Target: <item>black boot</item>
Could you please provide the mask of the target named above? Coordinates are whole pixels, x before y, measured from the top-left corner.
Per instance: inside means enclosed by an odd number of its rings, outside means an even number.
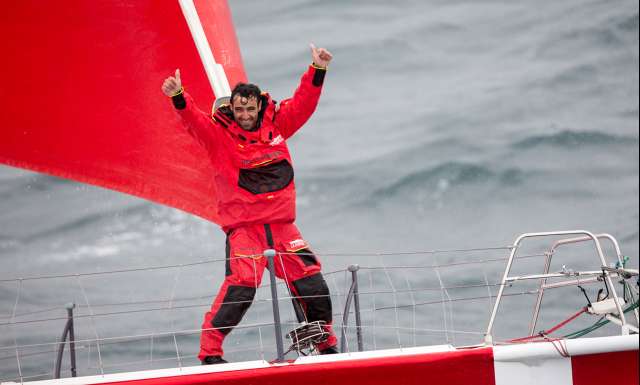
[[[338,354],[339,352],[336,346],[331,346],[333,347],[330,347],[320,351],[321,356],[322,355],[331,354]]]
[[[220,356],[207,356],[201,361],[203,365],[220,364],[229,363]]]

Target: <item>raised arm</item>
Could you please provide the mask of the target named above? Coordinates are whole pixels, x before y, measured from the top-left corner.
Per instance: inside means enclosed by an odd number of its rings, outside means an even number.
[[[189,94],[185,92],[181,82],[180,70],[176,69],[175,76],[171,76],[165,79],[162,86],[162,90],[165,95],[171,98],[174,106],[185,124],[190,135],[196,139],[209,153],[213,153],[217,142],[215,122],[211,119],[210,115],[198,108],[193,99]]]
[[[303,75],[298,87],[291,98],[282,101],[276,114],[275,122],[281,133],[285,139],[289,138],[300,128],[306,123],[315,110],[320,96],[327,68],[329,63],[332,59],[331,53],[323,48],[317,48],[312,44],[310,44],[313,63]]]

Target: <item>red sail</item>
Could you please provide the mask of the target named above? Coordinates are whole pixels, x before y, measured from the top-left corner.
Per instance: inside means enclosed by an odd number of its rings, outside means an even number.
[[[213,92],[178,0],[128,0],[79,0],[55,1],[22,0],[7,3],[0,14],[2,64],[0,94],[4,122],[0,131],[0,163],[113,189],[177,208],[217,222],[216,192],[211,179],[213,165],[208,160],[206,152],[186,133],[170,101],[161,91],[162,80],[180,68],[183,82],[188,90],[204,107],[214,101]],[[222,64],[231,86],[246,78],[228,6],[225,0],[195,1],[195,7],[216,62]]]

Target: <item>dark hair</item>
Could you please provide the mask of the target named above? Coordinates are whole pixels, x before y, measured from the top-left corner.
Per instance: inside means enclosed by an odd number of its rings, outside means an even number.
[[[238,83],[234,88],[231,93],[230,102],[232,103],[234,99],[237,95],[248,98],[255,97],[257,101],[260,101],[261,94],[261,90],[257,85],[249,83]]]

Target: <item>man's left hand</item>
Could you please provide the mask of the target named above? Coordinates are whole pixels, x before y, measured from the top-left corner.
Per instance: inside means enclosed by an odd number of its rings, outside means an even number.
[[[324,48],[317,48],[312,42],[310,45],[312,55],[313,63],[317,66],[322,68],[326,68],[333,57],[329,51]]]

